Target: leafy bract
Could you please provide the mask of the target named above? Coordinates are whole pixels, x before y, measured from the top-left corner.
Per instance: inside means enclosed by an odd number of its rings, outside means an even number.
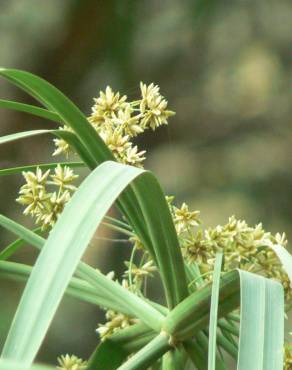
[[[186,279],[182,256],[178,244],[177,237],[169,210],[166,201],[161,199],[162,190],[156,181],[156,196],[151,197],[144,201],[149,194],[149,185],[142,182],[138,187],[134,185],[129,187],[119,199],[118,205],[133,228],[160,268],[161,277],[169,307],[173,307],[188,295]],[[85,163],[92,169],[106,160],[114,160],[114,156],[80,110],[62,93],[55,87],[46,81],[30,73],[13,69],[0,68],[0,75],[28,93],[45,106],[48,110],[57,114],[65,124],[72,128],[76,136],[69,136],[73,133],[60,130],[60,136],[72,145]],[[148,211],[153,208],[153,204],[156,208],[158,198],[160,213]]]
[[[82,184],[66,207],[46,242],[34,267],[22,297],[3,349],[2,357],[21,361],[25,365],[31,364],[41,344],[50,323],[59,304],[65,290],[77,266],[80,259],[96,228],[114,201],[125,187],[138,176],[143,174],[146,178],[152,178],[151,174],[136,168],[122,165],[114,162],[107,162],[96,169]],[[157,311],[144,301],[133,295],[133,301],[131,307],[137,305],[144,319],[155,328],[159,327],[159,322],[163,316]],[[124,301],[124,294],[119,292],[119,287],[112,293]]]

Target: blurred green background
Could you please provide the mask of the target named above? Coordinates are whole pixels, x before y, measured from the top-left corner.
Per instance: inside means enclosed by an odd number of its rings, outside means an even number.
[[[292,71],[291,58],[292,26],[292,2],[288,0],[183,0],[108,0],[104,1],[86,0],[41,1],[37,0],[0,0],[0,65],[25,69],[40,75],[53,83],[89,114],[93,99],[107,84],[134,99],[139,93],[139,81],[160,84],[162,94],[169,100],[169,108],[178,112],[169,125],[154,132],[148,132],[136,142],[148,152],[146,167],[154,171],[163,185],[166,193],[175,195],[178,203],[185,200],[195,209],[200,209],[202,218],[206,225],[224,223],[230,215],[234,214],[252,224],[262,221],[267,230],[285,232],[292,237],[292,160],[292,115],[291,94]],[[94,331],[98,321],[102,320],[101,312],[94,307],[66,298],[60,308],[38,357],[39,361],[55,363],[57,354],[72,353],[86,358],[96,344],[97,338]],[[50,161],[53,147],[51,138],[34,138],[0,148],[1,168]],[[124,245],[111,245],[97,237],[109,235],[108,231],[100,229],[85,258],[105,272],[114,269],[121,273],[124,261],[129,252]],[[22,284],[0,280],[0,347],[2,346],[23,288]],[[32,222],[21,215],[21,207],[14,202],[23,179],[19,176],[1,177],[0,211],[30,227]],[[52,127],[52,123],[22,114],[1,109],[1,135],[35,128]],[[1,80],[0,97],[31,103],[30,98]],[[16,260],[32,264],[36,256],[30,247],[17,254]],[[14,238],[1,230],[1,249]]]

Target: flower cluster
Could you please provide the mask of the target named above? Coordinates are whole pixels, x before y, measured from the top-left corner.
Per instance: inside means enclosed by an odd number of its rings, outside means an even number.
[[[190,211],[188,205],[184,202],[181,207],[182,208],[177,208],[174,206],[172,206],[174,218],[174,222],[178,236],[190,230],[194,227],[199,225],[200,223],[199,214],[200,216],[200,211]]]
[[[115,93],[111,87],[107,86],[105,92],[101,91],[99,97],[95,98],[90,117],[88,119],[105,143],[112,151],[115,157],[119,162],[140,167],[145,159],[145,151],[139,151],[138,147],[132,143],[132,139],[139,134],[150,128],[153,130],[160,126],[168,123],[168,118],[175,113],[167,109],[168,103],[164,97],[160,94],[159,87],[153,83],[148,86],[140,82],[141,99],[130,102],[127,101],[127,96],[121,96],[119,92]],[[54,139],[56,147],[54,155],[64,153],[68,155],[70,148],[68,144],[62,139]],[[68,126],[64,126],[63,129],[68,130]]]
[[[201,212],[190,210],[188,205],[184,202],[179,209],[173,203],[175,197],[166,197],[174,223],[183,255],[187,263],[196,263],[201,273],[205,277],[204,282],[209,282],[212,276],[216,254],[222,251],[224,254],[224,260],[223,271],[227,272],[237,268],[260,274],[268,278],[274,279],[278,281],[283,285],[286,295],[286,301],[292,300],[292,288],[290,280],[281,263],[271,247],[274,245],[280,245],[286,248],[287,242],[285,234],[279,234],[273,235],[269,232],[265,231],[261,223],[251,227],[245,221],[239,220],[232,216],[225,225],[219,225],[213,228],[203,228],[199,216]],[[136,236],[129,239],[135,246],[144,249],[139,239]]]
[[[287,242],[285,234],[279,234],[273,235],[269,232],[265,231],[261,223],[251,227],[245,221],[239,220],[232,216],[225,225],[212,228],[194,230],[193,226],[197,226],[194,220],[185,221],[185,230],[188,232],[183,234],[179,233],[179,238],[183,253],[187,261],[197,263],[202,274],[213,271],[216,253],[220,251],[224,252],[224,262],[223,271],[227,272],[237,268],[260,274],[268,278],[272,278],[281,282],[285,291],[287,300],[292,299],[292,287],[289,278],[280,261],[270,246],[278,244],[286,248]],[[198,213],[189,213],[186,215],[198,215]],[[177,216],[173,220],[177,223]]]
[[[125,272],[124,276],[127,278],[132,290],[136,291],[140,291],[142,288],[145,278],[154,276],[153,275],[153,273],[157,271],[157,269],[152,259],[149,259],[146,263],[141,262],[139,267],[134,262],[130,262],[126,261],[125,264],[128,269]]]
[[[37,167],[36,173],[30,172],[22,172],[26,182],[21,188],[19,192],[19,197],[15,200],[26,207],[23,213],[26,215],[31,215],[37,224],[41,224],[43,229],[53,226],[57,220],[58,217],[63,210],[65,205],[71,197],[72,192],[77,188],[72,184],[77,177],[69,167],[58,165],[54,170],[52,175],[50,169],[43,173],[41,169]],[[49,191],[48,187],[53,187],[55,191]]]
[[[121,313],[118,313],[112,310],[107,310],[105,316],[107,321],[103,324],[100,324],[96,331],[99,335],[102,341],[103,340],[110,336],[117,331],[121,329],[125,328],[138,322],[138,320]]]
[[[58,358],[58,362],[59,366],[57,366],[57,369],[60,370],[85,370],[87,366],[87,362],[79,358],[74,355],[69,356],[71,355],[65,354],[67,355],[63,355]]]
[[[253,227],[249,226],[245,221],[236,219],[233,215],[226,224],[210,228],[204,228],[201,223],[199,211],[190,209],[185,202],[179,207],[173,205],[174,197],[166,197],[169,208],[185,262],[196,267],[200,275],[200,279],[193,281],[197,287],[209,282],[212,278],[216,253],[223,252],[224,258],[222,273],[238,268],[280,281],[284,288],[286,296],[286,303],[292,303],[292,287],[288,276],[272,247],[277,244],[286,247],[287,241],[285,234],[278,234],[274,235],[264,230],[262,224],[258,224]],[[145,156],[145,151],[140,151],[133,141],[135,137],[148,129],[154,130],[162,125],[166,125],[169,118],[175,113],[167,109],[168,102],[160,93],[159,87],[153,84],[147,85],[141,82],[140,86],[141,98],[130,102],[126,96],[114,91],[109,86],[95,98],[91,114],[88,121],[111,151],[118,162],[135,166],[142,167]],[[54,225],[60,214],[76,189],[73,183],[77,177],[69,167],[58,165],[53,171],[49,170],[44,172],[38,167],[35,173],[29,171],[23,173],[26,183],[21,187],[17,201],[25,206],[24,215],[30,215],[45,229]],[[156,266],[137,235],[125,223],[120,221],[118,230],[122,232],[124,224],[125,235],[130,236],[129,240],[133,246],[133,252],[129,262],[125,262],[126,268],[121,285],[135,294],[143,298],[146,294],[146,281],[148,277],[152,277],[156,271]],[[138,320],[123,313],[105,308],[106,323],[100,324],[96,331],[103,340],[117,331],[138,322]],[[64,355],[59,358],[58,370],[84,370],[88,364],[75,356]],[[56,149],[52,155],[58,155],[62,153],[68,156],[72,150],[69,144],[60,138],[54,140]],[[285,345],[285,370],[292,370],[292,345]],[[72,132],[71,128],[65,125],[60,130]],[[107,278],[114,279],[114,273],[109,273]],[[139,259],[134,259],[135,252],[139,253]]]
[[[138,320],[130,317],[122,313],[117,312],[113,310],[109,309],[110,310],[106,310],[105,317],[107,321],[103,324],[99,324],[98,328],[96,330],[102,341],[108,337],[117,331],[132,325],[138,322]],[[123,279],[121,284],[125,289],[135,290],[130,287],[127,280]],[[114,279],[114,272],[110,272],[107,277],[112,280]]]
[[[94,99],[94,104],[92,108],[92,113],[88,120],[112,152],[118,161],[125,164],[141,167],[145,157],[145,151],[139,151],[137,146],[133,144],[132,139],[139,134],[150,128],[153,130],[162,125],[168,123],[168,118],[175,113],[167,109],[167,102],[161,94],[158,86],[152,83],[148,86],[141,82],[140,86],[141,92],[141,99],[136,101],[128,102],[126,95],[120,96],[120,92],[114,93],[109,85],[104,92],[101,91],[99,97]],[[37,224],[41,224],[44,229],[53,226],[65,205],[71,199],[71,194],[76,188],[71,184],[77,177],[70,168],[58,165],[55,169],[55,174],[50,176],[50,170],[44,173],[38,168],[35,174],[32,172],[22,172],[27,183],[21,187],[17,201],[21,204],[25,206],[24,214],[33,216]],[[67,156],[73,151],[69,144],[63,139],[57,137],[54,141],[56,149],[52,155],[58,155],[62,153]],[[58,188],[56,191],[48,192],[46,185],[53,185]],[[71,132],[73,131],[69,126],[65,125],[59,129]]]

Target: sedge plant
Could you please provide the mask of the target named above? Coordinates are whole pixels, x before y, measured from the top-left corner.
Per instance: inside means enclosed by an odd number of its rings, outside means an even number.
[[[43,107],[0,99],[0,107],[28,113],[57,123],[59,128],[25,131],[1,137],[0,143],[11,143],[28,137],[49,134],[54,136],[54,158],[63,155],[64,161],[1,169],[0,176],[18,174],[24,177],[16,202],[23,206],[23,213],[34,220],[37,229],[31,230],[0,214],[0,225],[17,236],[16,240],[0,252],[0,277],[24,281],[26,285],[2,351],[0,369],[52,369],[33,363],[64,293],[100,307],[105,311],[105,321],[96,325],[97,343],[89,359],[81,359],[75,354],[60,353],[56,366],[60,370],[115,370],[227,369],[233,366],[240,370],[292,370],[292,350],[289,340],[284,341],[285,317],[292,305],[292,258],[287,249],[286,234],[271,234],[260,224],[252,226],[232,215],[223,225],[210,228],[203,223],[198,210],[193,210],[185,203],[177,204],[173,196],[166,196],[154,175],[143,168],[146,152],[135,145],[135,138],[146,130],[155,130],[168,123],[174,114],[157,85],[140,83],[140,96],[133,101],[108,87],[95,98],[91,113],[88,118],[65,96],[55,87],[35,75],[20,70],[0,69],[0,75],[36,99]],[[125,271],[121,281],[117,280],[113,271],[103,272],[81,261],[82,255],[100,224],[123,235],[126,247],[131,249],[131,259],[125,262]],[[34,267],[14,262],[10,258],[28,243],[38,249],[39,255]],[[151,279],[160,279],[164,296],[164,305],[148,298],[147,283]],[[86,167],[91,171],[80,186],[76,185],[78,167]],[[115,203],[121,217],[110,217],[108,212]],[[78,155],[78,162],[71,161],[72,155]]]

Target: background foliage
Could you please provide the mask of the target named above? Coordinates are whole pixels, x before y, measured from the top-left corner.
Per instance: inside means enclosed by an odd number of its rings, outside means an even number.
[[[292,36],[292,4],[287,0],[233,2],[204,0],[126,1],[111,0],[104,2],[92,0],[39,2],[35,0],[3,0],[1,4],[0,25],[1,65],[29,70],[42,76],[56,85],[88,114],[94,97],[108,84],[131,97],[136,95],[139,80],[158,83],[163,94],[168,98],[170,108],[178,113],[167,128],[162,128],[154,134],[145,133],[139,146],[148,150],[146,167],[154,171],[163,185],[166,193],[176,195],[178,201],[185,200],[196,209],[200,209],[206,224],[224,223],[230,214],[244,218],[251,224],[261,221],[272,231],[287,231],[288,239],[292,235],[290,206],[292,177],[291,164],[291,75],[290,48]],[[40,351],[39,360],[53,362],[61,351],[87,357],[96,342],[94,328],[100,319],[95,309],[67,298],[62,305],[47,338],[45,351]],[[17,145],[0,147],[1,168],[47,160],[52,150],[51,138],[27,139]],[[119,271],[122,267],[120,258],[128,254],[123,245],[111,245],[103,240],[94,239],[86,257],[93,265],[98,253],[103,272],[114,267]],[[21,216],[21,206],[15,206],[14,199],[22,179],[17,176],[1,178],[1,212],[28,225],[28,220]],[[13,288],[10,301],[0,306],[0,346],[6,334],[23,285],[0,282],[0,294],[7,297],[7,291]],[[1,135],[22,129],[44,128],[44,121],[1,109]],[[30,102],[26,97],[1,81],[1,97]],[[35,256],[32,250],[18,253],[19,260],[31,263]],[[10,240],[1,230],[1,248]],[[110,236],[107,231],[100,229],[97,238]]]

